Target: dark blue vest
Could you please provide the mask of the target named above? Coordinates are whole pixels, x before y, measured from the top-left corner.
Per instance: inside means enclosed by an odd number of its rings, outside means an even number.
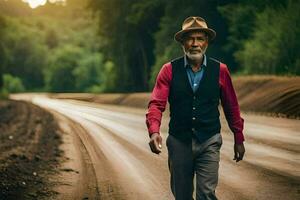
[[[204,140],[207,139],[215,134],[220,132],[221,127],[220,123],[218,106],[220,97],[219,79],[220,63],[210,57],[207,61],[207,66],[204,71],[203,77],[196,92],[194,93],[190,85],[184,65],[184,58],[182,57],[172,61],[172,79],[169,98],[170,110],[169,135],[170,134],[179,139],[186,142],[191,141],[192,135],[193,134]]]

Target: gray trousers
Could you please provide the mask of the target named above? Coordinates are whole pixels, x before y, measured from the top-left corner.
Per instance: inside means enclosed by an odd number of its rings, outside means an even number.
[[[176,200],[192,200],[193,198],[194,185],[193,183],[194,175],[196,175],[196,200],[216,200],[215,190],[218,183],[218,175],[220,156],[220,150],[222,143],[222,139],[221,134],[216,134],[204,142],[200,143],[197,138],[193,136],[192,143],[187,144],[182,142],[171,135],[169,135],[166,142],[168,150],[168,160],[169,168],[171,179],[170,183],[172,192]]]

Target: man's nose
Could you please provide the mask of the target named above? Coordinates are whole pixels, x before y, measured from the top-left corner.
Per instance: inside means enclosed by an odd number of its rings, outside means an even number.
[[[197,40],[195,39],[193,39],[192,42],[192,46],[199,46],[199,44]]]

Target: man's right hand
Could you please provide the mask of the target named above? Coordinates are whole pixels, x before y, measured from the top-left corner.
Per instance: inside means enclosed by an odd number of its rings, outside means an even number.
[[[162,138],[159,133],[153,133],[151,136],[151,138],[149,144],[150,147],[152,152],[157,154],[161,153],[162,143]]]
[[[234,144],[234,157],[233,161],[234,160],[237,162],[241,161],[241,159],[242,161],[245,153],[245,148],[243,143],[240,144]]]

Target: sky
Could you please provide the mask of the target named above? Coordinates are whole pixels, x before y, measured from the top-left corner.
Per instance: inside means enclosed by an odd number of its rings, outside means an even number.
[[[33,9],[38,7],[39,6],[45,5],[47,2],[47,0],[23,0],[23,2],[24,2],[28,3],[31,8]],[[65,2],[65,0],[48,0],[50,3],[63,2]]]

